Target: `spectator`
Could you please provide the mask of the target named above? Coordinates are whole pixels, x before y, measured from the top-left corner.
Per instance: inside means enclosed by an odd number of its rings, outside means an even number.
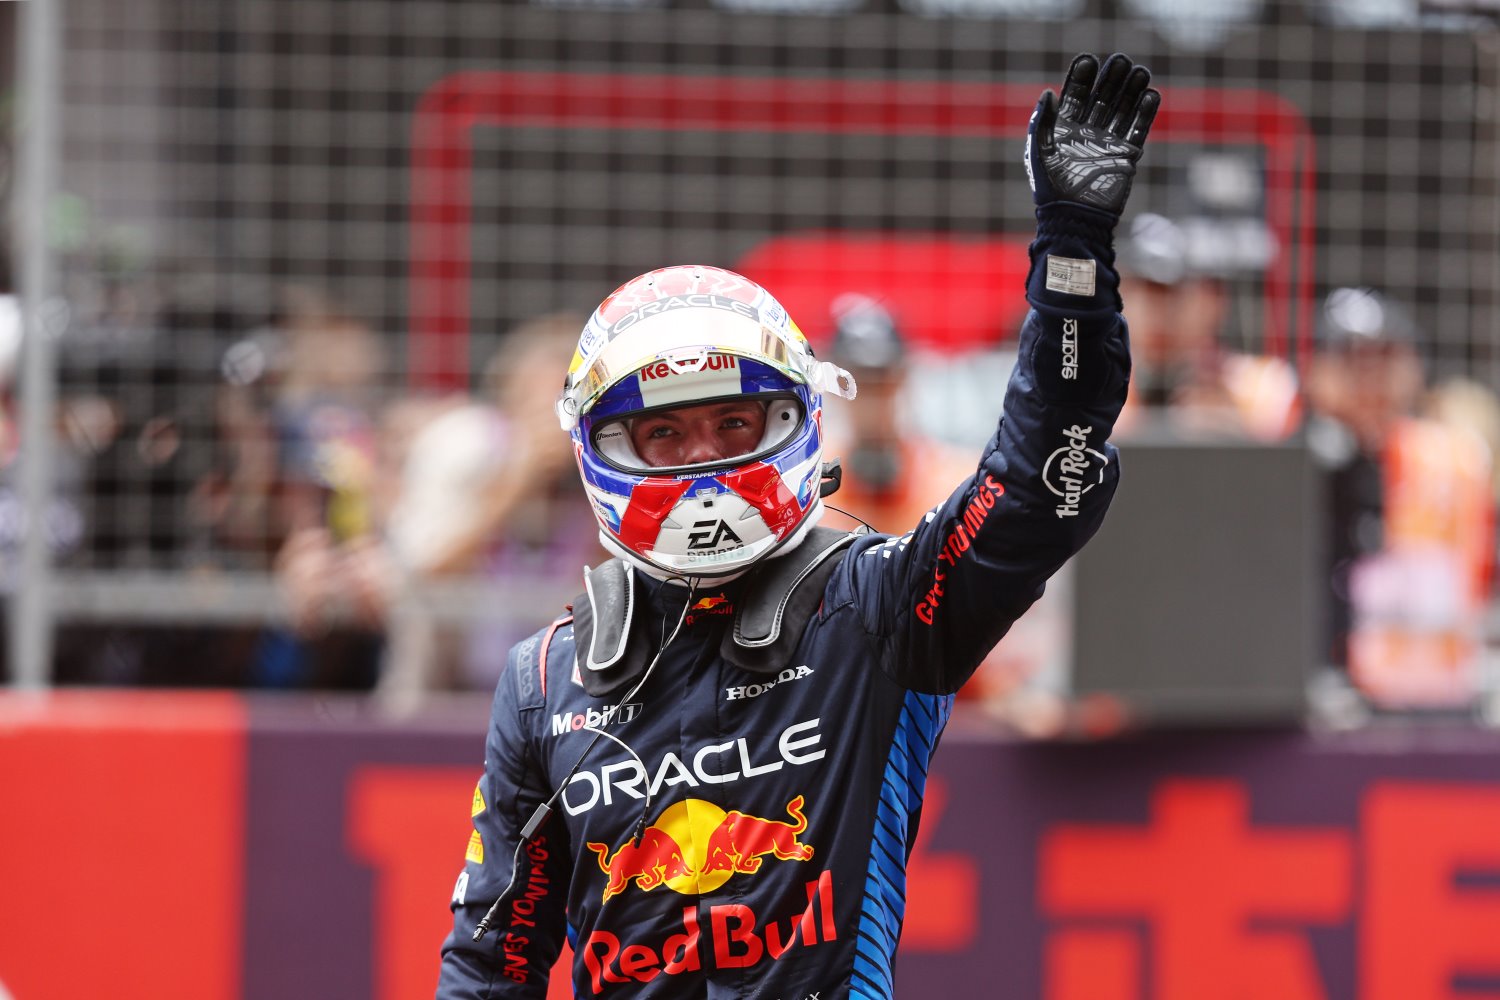
[[[1307,373],[1308,441],[1329,471],[1329,655],[1374,702],[1390,707],[1460,705],[1476,694],[1479,632],[1491,552],[1492,471],[1489,450],[1473,429],[1418,416],[1426,382],[1417,349],[1418,332],[1404,312],[1373,289],[1340,288],[1328,296],[1322,311],[1318,351]]]
[[[1121,425],[1126,434],[1163,424],[1170,432],[1211,433],[1278,441],[1295,430],[1299,411],[1297,384],[1293,368],[1281,359],[1226,351],[1220,340],[1230,307],[1230,292],[1222,278],[1202,262],[1183,229],[1170,219],[1146,212],[1136,217],[1119,253],[1121,288],[1134,356],[1130,395]]]
[[[532,595],[565,598],[575,589],[577,567],[604,558],[595,539],[575,529],[589,509],[576,473],[571,449],[551,412],[557,372],[565,367],[584,318],[563,313],[539,317],[510,332],[485,372],[485,401],[457,403],[416,430],[405,458],[385,540],[395,576],[405,586],[469,573],[488,582],[524,586]],[[492,687],[509,646],[532,632],[538,623],[518,607],[509,614],[493,612],[471,627],[442,629],[419,613],[407,616],[397,628],[383,686],[389,696],[403,698],[427,687]]]
[[[369,689],[376,681],[382,646],[383,575],[374,551],[377,528],[377,426],[380,380],[387,364],[384,349],[375,333],[347,309],[319,291],[293,287],[286,291],[281,319],[270,339],[279,362],[277,379],[270,387],[270,420],[277,448],[277,469],[268,525],[271,540],[285,537],[275,562],[292,617],[291,627],[267,629],[252,665],[252,682],[260,686]]]
[[[1428,394],[1423,407],[1424,414],[1431,419],[1456,428],[1465,428],[1478,435],[1484,442],[1492,461],[1491,493],[1496,501],[1500,503],[1500,463],[1493,462],[1496,455],[1500,455],[1500,402],[1492,389],[1477,381],[1465,378],[1451,378],[1439,384]]]
[[[204,502],[213,477],[218,448],[212,363],[222,339],[238,324],[233,312],[219,304],[198,302],[189,291],[149,322],[107,313],[68,331],[61,344],[60,448],[54,458],[62,468],[77,469],[81,499],[79,525],[88,536],[77,557],[93,569],[119,570],[210,569],[213,562],[213,505]],[[241,684],[257,630],[251,626],[211,624],[192,620],[170,623],[71,621],[57,633],[52,676],[59,683],[212,686]]]
[[[831,440],[829,453],[841,457],[842,481],[833,501],[836,507],[880,531],[903,532],[948,496],[948,485],[970,469],[972,458],[914,431],[914,423],[906,411],[905,385],[910,359],[895,319],[878,300],[853,292],[839,296],[831,305],[834,332],[829,358],[855,376],[862,406],[850,409],[842,437]]]
[[[582,318],[561,315],[539,318],[512,331],[486,373],[485,399],[456,396],[397,400],[385,410],[364,483],[341,509],[335,506],[337,484],[326,478],[331,471],[364,469],[357,450],[340,464],[338,450],[311,463],[328,498],[328,521],[292,531],[276,565],[293,619],[293,633],[301,645],[326,642],[338,622],[387,639],[378,670],[382,695],[403,705],[426,689],[493,685],[505,648],[536,626],[522,608],[490,609],[483,624],[444,624],[424,595],[438,581],[524,582],[529,591],[554,597],[571,593],[576,567],[601,556],[595,542],[571,529],[587,508],[567,444],[549,411],[557,370],[565,365]],[[329,406],[325,383],[285,395]],[[548,575],[560,576],[556,592],[548,590]]]

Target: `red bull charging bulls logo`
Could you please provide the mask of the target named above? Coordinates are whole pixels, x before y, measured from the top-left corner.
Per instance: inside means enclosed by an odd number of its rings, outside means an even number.
[[[720,595],[702,597],[690,605],[686,623],[691,626],[698,617],[707,615],[716,616],[724,616],[733,614],[734,606],[726,596]]]
[[[767,856],[783,861],[805,861],[813,858],[814,848],[798,839],[807,828],[803,796],[797,795],[785,806],[790,822],[759,817],[736,810],[726,812],[714,804],[700,799],[688,799],[671,805],[640,835],[610,853],[610,845],[590,841],[585,847],[596,854],[600,869],[608,878],[601,898],[605,901],[624,891],[632,881],[638,889],[649,891],[663,886],[685,895],[713,891],[736,873],[756,873]]]
[[[692,605],[693,610],[698,610],[711,611],[724,605],[728,604],[728,598],[722,595],[714,595],[701,598]]]

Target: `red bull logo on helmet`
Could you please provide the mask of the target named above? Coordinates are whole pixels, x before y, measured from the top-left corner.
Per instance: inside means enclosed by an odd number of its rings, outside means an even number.
[[[701,353],[687,358],[657,360],[640,369],[637,374],[638,386],[643,405],[648,407],[689,403],[699,400],[742,393],[741,370],[735,355],[716,353]]]
[[[632,886],[645,892],[664,887],[685,895],[714,891],[736,873],[756,874],[768,858],[784,861],[807,861],[813,857],[814,847],[799,840],[807,828],[804,796],[797,795],[785,806],[789,820],[769,819],[736,810],[726,811],[706,800],[687,799],[669,806],[643,833],[612,852],[608,844],[589,842],[584,846],[596,855],[599,868],[607,877],[602,897],[603,902]]]
[[[705,372],[719,372],[737,368],[737,361],[735,355],[712,353],[696,359],[690,364],[675,363],[668,360],[659,360],[640,369],[639,377],[643,382],[668,378],[677,375],[695,375]]]

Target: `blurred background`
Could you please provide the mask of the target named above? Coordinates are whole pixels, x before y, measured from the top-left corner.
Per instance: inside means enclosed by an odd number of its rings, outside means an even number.
[[[0,704],[0,997],[79,997],[105,978],[119,997],[430,996],[491,691],[509,645],[550,621],[602,554],[552,402],[586,313],[622,280],[661,264],[699,262],[737,269],[772,289],[823,354],[856,372],[860,402],[825,413],[846,483],[832,503],[884,531],[904,532],[974,466],[1012,366],[1033,220],[1020,154],[1028,113],[1077,52],[1125,51],[1154,70],[1166,99],[1117,241],[1136,366],[1121,432],[1125,482],[1105,528],[991,656],[967,690],[939,763],[913,870],[901,996],[925,997],[924,983],[992,983],[998,955],[1019,999],[1450,998],[1499,990],[1500,644],[1493,521],[1500,482],[1500,4],[1490,0],[182,0],[0,1],[0,172],[8,253],[0,263],[0,675],[12,688]],[[68,970],[61,928],[123,898],[138,914],[82,977]]]

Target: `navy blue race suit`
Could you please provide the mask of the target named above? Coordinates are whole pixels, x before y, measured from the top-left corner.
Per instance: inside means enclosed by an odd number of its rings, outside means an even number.
[[[498,683],[465,867],[454,892],[455,929],[444,945],[438,1000],[542,996],[565,934],[573,948],[572,985],[578,997],[889,998],[905,901],[905,871],[920,817],[929,763],[958,689],[1014,621],[1040,596],[1046,579],[1098,529],[1118,480],[1116,453],[1107,441],[1126,394],[1130,358],[1110,241],[1161,95],[1148,88],[1150,73],[1117,53],[1102,65],[1088,54],[1075,58],[1059,99],[1049,90],[1038,104],[1025,150],[1039,227],[1027,285],[1028,311],[998,427],[973,474],[905,536],[862,535],[837,565],[792,656],[771,676],[731,665],[720,647],[744,581],[695,590],[634,576],[649,628],[631,638],[660,646],[682,614],[682,626],[637,694],[622,705],[588,695],[575,674],[573,624],[566,618],[515,648]],[[560,805],[523,845],[520,830],[560,785]],[[634,750],[601,740],[573,778],[567,776],[594,736],[582,726],[598,727]],[[476,944],[473,931],[498,898],[492,931]]]
[[[1106,226],[1049,225],[1044,210],[1027,291],[1030,306],[998,428],[973,475],[905,537],[861,536],[834,572],[792,660],[774,679],[735,668],[718,651],[738,593],[734,583],[697,590],[683,627],[636,698],[607,720],[608,699],[590,698],[576,680],[572,626],[567,619],[514,648],[497,688],[466,865],[455,893],[455,929],[444,945],[439,1000],[542,996],[565,935],[574,948],[573,985],[580,997],[889,997],[905,894],[905,864],[915,838],[929,761],[959,688],[1019,615],[1041,594],[1044,581],[1097,530],[1117,483],[1118,464],[1108,437],[1125,396],[1130,358]],[[613,742],[601,741],[515,866],[515,881],[488,936],[476,945],[472,930],[509,882],[519,830],[574,765],[592,735],[579,726],[599,723],[639,753],[645,770]],[[656,644],[678,620],[685,588],[636,576]],[[1044,263],[1049,256],[1099,263],[1092,296],[1048,290]],[[650,790],[653,794],[642,836],[628,845]]]

